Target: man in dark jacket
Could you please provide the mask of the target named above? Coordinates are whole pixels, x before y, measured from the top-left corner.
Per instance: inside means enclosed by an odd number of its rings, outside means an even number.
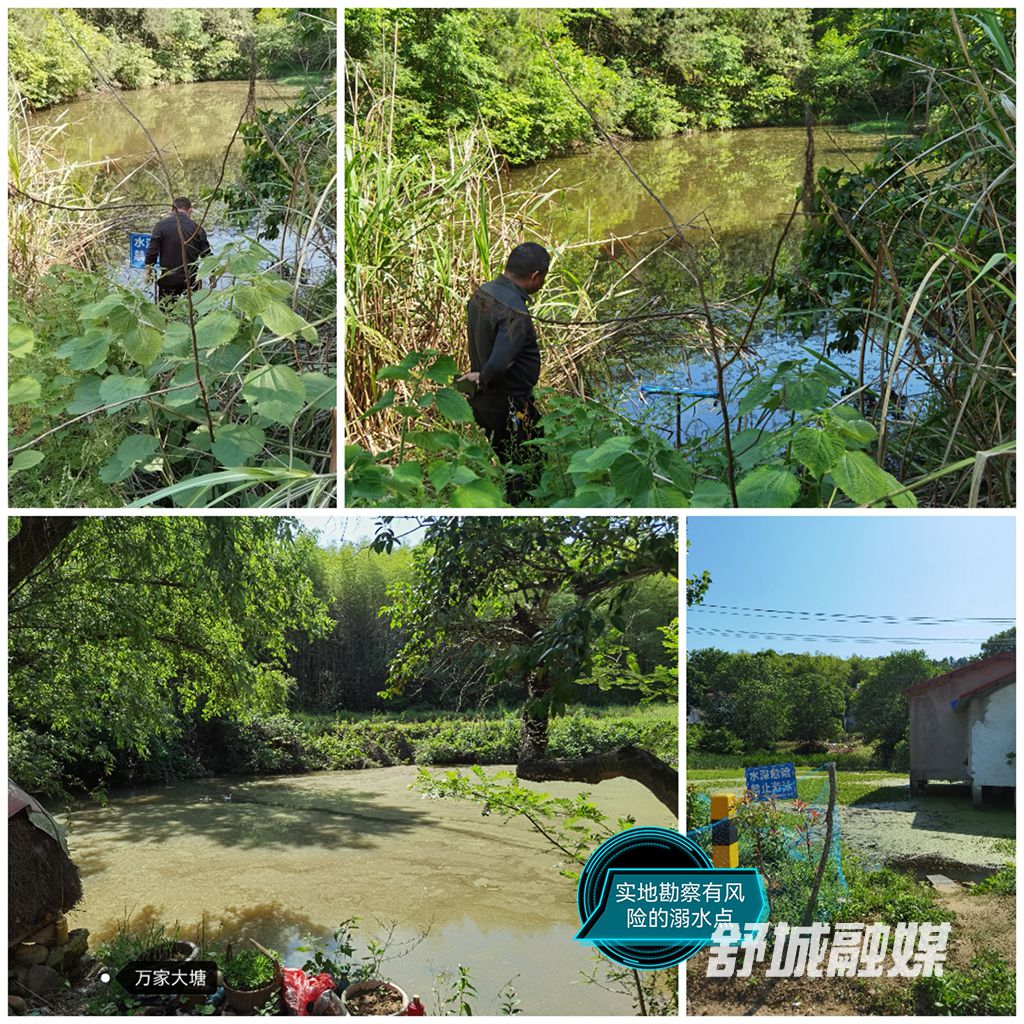
[[[539,415],[533,399],[533,390],[539,378],[541,360],[539,343],[527,305],[528,298],[542,287],[550,262],[549,253],[538,243],[523,243],[513,249],[507,260],[504,273],[480,286],[469,301],[467,309],[468,346],[471,371],[462,378],[476,385],[477,389],[470,400],[476,422],[485,430],[501,464],[526,464],[526,472],[509,477],[506,487],[507,501],[518,506],[526,499],[528,490],[535,485],[540,463],[538,449],[523,443],[540,435],[536,426]]]
[[[156,224],[152,231],[145,259],[146,269],[145,279],[147,284],[152,281],[154,265],[159,261],[161,274],[157,281],[158,301],[186,294],[186,265],[188,269],[189,290],[195,291],[199,286],[195,265],[199,259],[212,253],[205,230],[191,219],[192,205],[189,198],[180,197],[173,200],[171,213]],[[211,277],[211,288],[216,284],[215,279]]]

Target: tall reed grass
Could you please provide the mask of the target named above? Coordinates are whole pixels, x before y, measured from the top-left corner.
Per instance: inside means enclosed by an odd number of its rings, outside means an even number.
[[[910,118],[925,123],[925,133],[913,152],[901,156],[899,147],[885,155],[897,164],[852,210],[823,189],[825,215],[851,243],[855,255],[846,272],[851,292],[868,295],[860,314],[864,322],[860,353],[861,384],[866,373],[878,375],[884,384],[875,417],[880,432],[877,461],[897,460],[899,476],[926,505],[1011,506],[1015,505],[1016,323],[1015,254],[1016,165],[1015,54],[998,18],[990,12],[970,16],[974,32],[971,45],[955,11],[950,20],[960,48],[961,67],[912,67],[907,71],[926,80],[921,109]],[[901,384],[911,368],[925,377],[931,394],[915,418],[890,420]]]
[[[26,105],[12,85],[8,121],[8,268],[13,285],[24,295],[30,295],[49,269],[60,264],[87,270],[97,269],[104,243],[129,223],[117,210],[105,211],[100,208],[123,203],[120,191],[123,181],[110,181],[97,173],[97,165],[68,162],[60,153],[60,138],[72,129],[71,124],[45,125],[33,122]]]
[[[580,277],[561,257],[564,250],[547,238],[541,226],[543,207],[555,197],[555,191],[512,191],[503,164],[482,129],[450,142],[444,152],[400,155],[391,131],[394,91],[385,86],[371,101],[350,99],[345,158],[345,266],[347,438],[376,453],[393,446],[398,437],[398,418],[392,409],[361,418],[377,399],[376,373],[413,351],[434,350],[453,357],[466,371],[464,306],[478,284],[501,273],[508,252],[523,240],[540,241],[554,254],[551,270],[533,308],[536,319],[590,321],[623,282],[595,289],[592,276]],[[554,327],[546,341],[542,383],[576,394],[584,391],[581,359],[622,332],[616,325]]]

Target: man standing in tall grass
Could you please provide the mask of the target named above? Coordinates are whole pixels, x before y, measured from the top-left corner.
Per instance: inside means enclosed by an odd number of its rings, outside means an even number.
[[[172,299],[198,289],[199,283],[194,266],[199,259],[212,253],[205,229],[191,219],[192,207],[190,199],[181,197],[173,200],[171,213],[154,225],[145,259],[146,268],[145,279],[148,285],[152,280],[154,267],[158,261],[162,272],[157,281],[158,301]],[[212,278],[211,287],[216,283]],[[186,273],[188,282],[186,289]]]
[[[539,378],[541,361],[540,347],[526,301],[543,286],[550,262],[549,253],[538,243],[523,243],[513,248],[506,263],[504,273],[478,287],[467,306],[468,347],[471,369],[462,379],[477,385],[470,402],[476,421],[486,433],[502,466],[517,466],[522,470],[507,477],[506,497],[510,505],[521,505],[527,498],[529,489],[535,485],[540,465],[540,451],[524,443],[540,435],[537,426],[539,413],[534,402],[533,391]]]

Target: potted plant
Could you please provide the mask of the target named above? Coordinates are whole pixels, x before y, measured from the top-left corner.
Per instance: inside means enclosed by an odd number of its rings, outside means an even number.
[[[138,959],[144,962],[188,962],[196,959],[199,952],[198,946],[192,942],[181,940],[168,940],[168,941],[148,949],[141,954]]]
[[[247,949],[229,958],[222,971],[226,998],[229,1006],[237,1012],[251,1014],[258,1008],[264,1006],[281,983],[281,966],[268,952],[260,949]]]
[[[373,1015],[388,1015],[395,1016],[404,1014],[409,1004],[409,997],[399,986],[378,978],[372,978],[351,983],[343,990],[342,1003],[348,1015],[358,1016]]]

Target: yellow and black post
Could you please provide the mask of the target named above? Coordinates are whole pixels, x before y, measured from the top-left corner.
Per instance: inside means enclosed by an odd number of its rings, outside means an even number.
[[[712,861],[715,868],[729,868],[738,867],[738,833],[735,812],[736,798],[731,794],[712,794],[711,801],[712,840]]]

